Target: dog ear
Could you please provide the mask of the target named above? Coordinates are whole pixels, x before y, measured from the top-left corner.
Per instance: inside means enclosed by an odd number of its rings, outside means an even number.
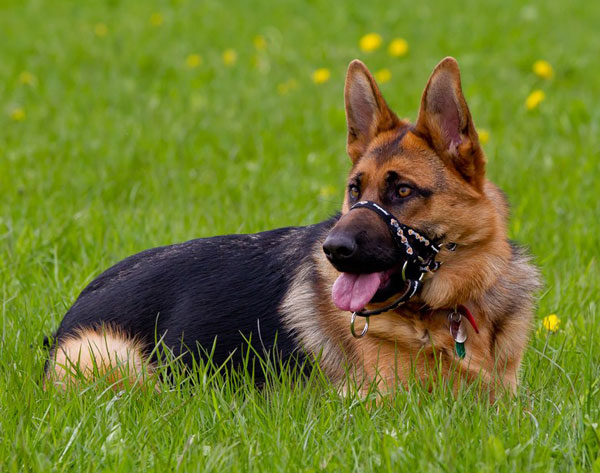
[[[453,57],[447,57],[436,66],[423,92],[419,114],[414,132],[426,138],[441,157],[455,168],[465,180],[479,190],[483,188],[485,172],[485,158],[480,146],[477,133],[461,88],[459,65]]]
[[[370,141],[381,132],[391,129],[399,124],[398,118],[388,107],[374,79],[365,65],[360,60],[353,60],[348,67],[345,85],[345,105],[348,131],[347,144],[347,151],[353,162],[357,162],[366,150]]]

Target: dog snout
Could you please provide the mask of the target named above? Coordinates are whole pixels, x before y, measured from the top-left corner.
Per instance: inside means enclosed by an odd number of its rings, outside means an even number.
[[[354,236],[341,232],[332,232],[327,237],[323,245],[323,250],[328,259],[334,264],[340,264],[351,260],[357,251],[358,246]]]

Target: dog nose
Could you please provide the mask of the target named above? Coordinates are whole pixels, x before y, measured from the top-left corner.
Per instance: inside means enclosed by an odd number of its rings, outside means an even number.
[[[355,240],[352,236],[342,233],[331,233],[326,239],[323,245],[324,252],[329,260],[333,262],[341,262],[346,261],[352,257],[357,251],[357,244]]]

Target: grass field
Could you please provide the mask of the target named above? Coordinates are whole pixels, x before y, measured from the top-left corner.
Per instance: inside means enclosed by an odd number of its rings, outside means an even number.
[[[153,1],[59,2],[0,0],[0,338],[0,471],[332,471],[600,471],[600,267],[600,79],[600,3],[559,1],[525,5],[518,1],[414,2],[287,2]],[[340,206],[349,160],[345,154],[345,123],[342,92],[345,67],[357,56],[387,81],[380,87],[398,115],[415,118],[422,89],[434,65],[445,55],[454,55],[461,65],[464,90],[477,126],[487,132],[488,175],[507,192],[513,209],[509,235],[529,247],[544,276],[545,288],[540,295],[535,332],[524,362],[518,396],[490,403],[467,390],[454,397],[441,387],[428,394],[417,387],[376,408],[351,397],[342,398],[318,375],[307,388],[297,388],[284,376],[261,392],[241,380],[176,383],[173,390],[113,392],[98,386],[67,396],[41,390],[42,337],[51,333],[83,287],[102,270],[126,256],[146,248],[220,233],[253,232],[281,226],[307,224],[326,218]],[[372,31],[382,36],[382,46],[373,52],[360,51],[359,38]],[[531,65],[542,58],[554,67],[553,78],[537,77]],[[396,37],[408,41],[408,53],[391,57],[387,45]],[[535,90],[543,91],[546,99],[528,111],[525,100]],[[546,330],[542,320],[553,313],[561,320],[557,332]]]

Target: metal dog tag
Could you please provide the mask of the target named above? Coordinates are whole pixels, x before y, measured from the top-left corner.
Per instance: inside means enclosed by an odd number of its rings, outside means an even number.
[[[451,335],[455,342],[455,349],[457,356],[461,359],[465,358],[466,353],[464,343],[467,339],[467,334],[465,326],[462,322],[462,314],[455,310],[448,315],[449,325]]]
[[[449,323],[450,327],[450,332],[453,338],[456,343],[464,343],[467,339],[467,333],[465,325],[462,321],[462,314],[456,311],[452,311],[448,316]]]

